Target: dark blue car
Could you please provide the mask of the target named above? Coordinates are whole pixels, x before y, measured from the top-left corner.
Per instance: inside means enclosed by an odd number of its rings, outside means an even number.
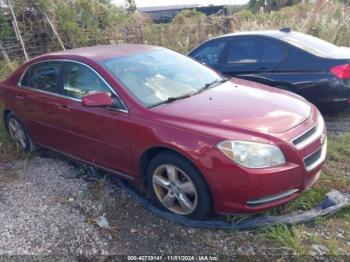
[[[235,33],[221,36],[204,42],[189,53],[191,57],[227,75],[239,77],[294,92],[306,98],[325,112],[332,112],[344,109],[350,102],[350,48],[340,47],[315,37],[298,32],[293,32],[288,29],[280,29],[282,30]]]

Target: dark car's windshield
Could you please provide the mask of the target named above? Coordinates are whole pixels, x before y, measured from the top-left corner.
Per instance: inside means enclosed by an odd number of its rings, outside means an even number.
[[[337,51],[338,47],[336,45],[310,35],[305,34],[297,32],[293,32],[293,33],[288,34],[280,39],[311,53],[315,55],[321,56],[325,56],[332,53]]]
[[[104,64],[107,68],[117,79],[121,81],[127,90],[145,106],[150,107],[154,106],[166,101],[174,101],[174,99],[187,96],[196,93],[212,83],[222,81],[224,78],[214,71],[199,63],[185,56],[166,49],[160,49],[158,50],[130,56],[112,59],[104,62]]]

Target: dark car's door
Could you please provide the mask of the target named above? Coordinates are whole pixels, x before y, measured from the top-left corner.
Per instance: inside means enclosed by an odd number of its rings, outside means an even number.
[[[67,104],[68,113],[64,123],[65,128],[70,135],[70,154],[77,157],[87,160],[105,168],[116,170],[126,174],[130,171],[129,115],[125,106],[118,97],[114,90],[108,84],[97,72],[90,67],[84,64],[76,62],[64,62],[63,83],[61,93]],[[94,92],[105,92],[114,98],[119,108],[93,107],[82,106],[81,100],[83,96]]]
[[[283,62],[287,55],[287,50],[277,43],[263,38],[255,37],[233,37],[229,42],[221,60],[221,64],[219,70],[225,74],[233,76],[237,76],[246,79],[272,85],[274,81],[274,74],[278,72],[278,66]]]
[[[223,54],[226,47],[227,41],[224,39],[215,39],[206,43],[205,43],[196,49],[191,53],[188,55],[198,61],[211,67],[217,70],[220,70],[220,65],[222,57]]]

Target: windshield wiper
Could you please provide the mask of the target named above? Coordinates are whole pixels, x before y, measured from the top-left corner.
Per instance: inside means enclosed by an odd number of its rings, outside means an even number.
[[[229,80],[229,78],[225,78],[227,77],[221,79],[217,79],[211,82],[207,83],[200,89],[194,94],[196,94],[200,93],[208,89],[219,85]]]
[[[229,80],[229,78],[225,78],[227,77],[221,79],[217,79],[209,83],[207,83],[200,89],[197,92],[191,93],[176,97],[169,97],[165,100],[155,104],[154,104],[148,107],[151,108],[152,108],[162,104],[166,104],[169,103],[182,99],[187,98],[200,93],[207,89],[211,88],[225,82]]]
[[[172,102],[186,98],[190,97],[194,94],[192,93],[188,93],[190,94],[181,95],[183,96],[173,97],[169,97],[165,100],[158,103],[154,104],[148,107],[150,108],[163,104],[171,103]]]

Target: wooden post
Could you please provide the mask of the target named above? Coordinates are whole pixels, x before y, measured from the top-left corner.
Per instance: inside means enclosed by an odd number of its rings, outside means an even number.
[[[10,8],[10,9],[13,19],[16,30],[17,31],[20,43],[23,50],[24,55],[26,60],[29,60],[29,57],[26,51],[24,43],[19,29],[16,17],[14,12],[13,9],[12,5],[11,0],[8,0],[8,4]]]
[[[0,40],[0,51],[2,55],[7,63],[10,63],[9,57],[8,56],[2,43],[1,42]]]
[[[46,13],[47,12],[43,12],[44,15],[50,26],[59,42],[63,50],[66,50],[63,43],[54,26],[50,19]]]

